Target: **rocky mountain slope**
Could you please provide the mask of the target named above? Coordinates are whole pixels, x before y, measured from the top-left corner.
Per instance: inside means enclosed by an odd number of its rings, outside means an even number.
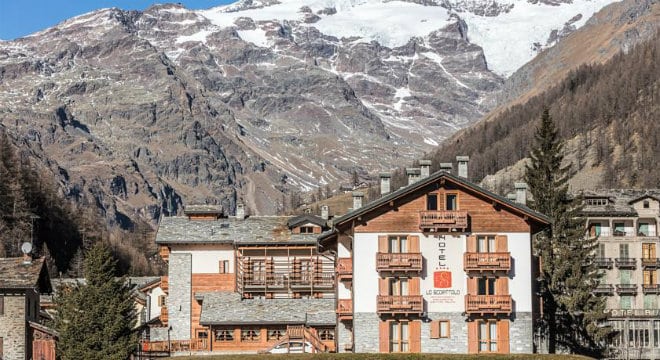
[[[52,171],[67,197],[99,207],[110,222],[128,228],[136,216],[153,222],[163,213],[177,213],[183,203],[202,202],[221,203],[230,213],[237,201],[245,201],[252,212],[273,213],[283,206],[282,194],[341,181],[354,171],[362,173],[394,166],[429,150],[457,130],[469,125],[491,109],[505,77],[541,50],[582,25],[593,13],[612,0],[540,1],[486,1],[274,0],[262,1],[244,0],[234,4],[202,11],[190,11],[178,5],[156,5],[142,12],[107,9],[86,14],[22,39],[0,42],[0,123],[24,152]]]

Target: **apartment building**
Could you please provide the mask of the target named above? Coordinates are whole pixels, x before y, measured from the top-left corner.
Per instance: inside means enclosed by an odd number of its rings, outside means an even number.
[[[381,198],[363,206],[361,193],[355,192],[353,211],[332,220],[332,229],[319,236],[319,250],[337,256],[337,351],[342,352],[362,352],[481,353],[533,353],[533,323],[539,308],[534,296],[537,262],[532,253],[532,235],[547,227],[550,219],[525,207],[526,192],[524,184],[517,184],[516,202],[492,193],[467,180],[467,157],[458,157],[458,175],[451,174],[451,164],[441,164],[441,171],[429,175],[430,161],[420,161],[421,168],[408,169],[409,185],[390,193],[390,176],[381,174]]]
[[[660,189],[653,190],[606,190],[585,192],[583,213],[587,218],[588,235],[598,237],[598,245],[595,262],[603,271],[602,284],[597,288],[596,294],[607,297],[608,319],[616,333],[611,345],[615,358],[660,359],[660,289],[658,248],[660,244],[658,233],[658,222],[660,218]]]
[[[168,275],[161,279],[160,286],[164,293],[159,302],[160,315],[158,325],[150,328],[150,340],[143,344],[143,350],[187,350],[217,352],[258,352],[294,338],[311,343],[315,351],[334,351],[335,313],[335,288],[334,257],[317,253],[317,237],[325,229],[326,219],[310,215],[294,217],[270,216],[247,216],[240,204],[235,216],[225,216],[219,208],[208,206],[189,206],[184,209],[184,216],[162,217],[156,237],[161,256],[168,264]]]

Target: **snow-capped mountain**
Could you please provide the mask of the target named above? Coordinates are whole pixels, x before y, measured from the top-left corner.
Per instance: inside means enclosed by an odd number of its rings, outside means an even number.
[[[355,169],[363,174],[403,164],[429,150],[456,131],[473,123],[490,109],[505,77],[533,57],[535,53],[577,28],[609,0],[541,1],[509,1],[246,0],[229,5],[194,12],[179,5],[156,5],[142,12],[106,9],[79,16],[25,38],[0,43],[0,121],[6,130],[59,177],[66,194],[95,203],[119,223],[135,215],[155,220],[162,210],[175,211],[182,202],[206,201],[223,203],[230,211],[240,198],[256,211],[271,213],[281,206],[282,192],[341,182]]]

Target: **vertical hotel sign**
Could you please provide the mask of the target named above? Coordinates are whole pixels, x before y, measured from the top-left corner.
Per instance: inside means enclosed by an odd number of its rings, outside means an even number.
[[[427,260],[427,274],[422,280],[421,288],[423,296],[427,304],[427,312],[460,312],[464,311],[463,295],[465,294],[465,276],[462,265],[465,240],[461,236],[443,235],[432,235],[421,241],[422,251]]]

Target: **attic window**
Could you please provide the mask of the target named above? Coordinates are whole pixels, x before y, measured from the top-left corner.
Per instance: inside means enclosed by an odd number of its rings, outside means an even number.
[[[606,198],[591,198],[585,200],[586,204],[586,205],[595,206],[604,206],[608,204],[608,199]]]
[[[300,233],[305,234],[310,234],[314,232],[314,227],[312,226],[301,226],[300,229]]]
[[[644,200],[643,203],[643,207],[644,209],[648,209],[650,206],[649,202],[648,200]]]

